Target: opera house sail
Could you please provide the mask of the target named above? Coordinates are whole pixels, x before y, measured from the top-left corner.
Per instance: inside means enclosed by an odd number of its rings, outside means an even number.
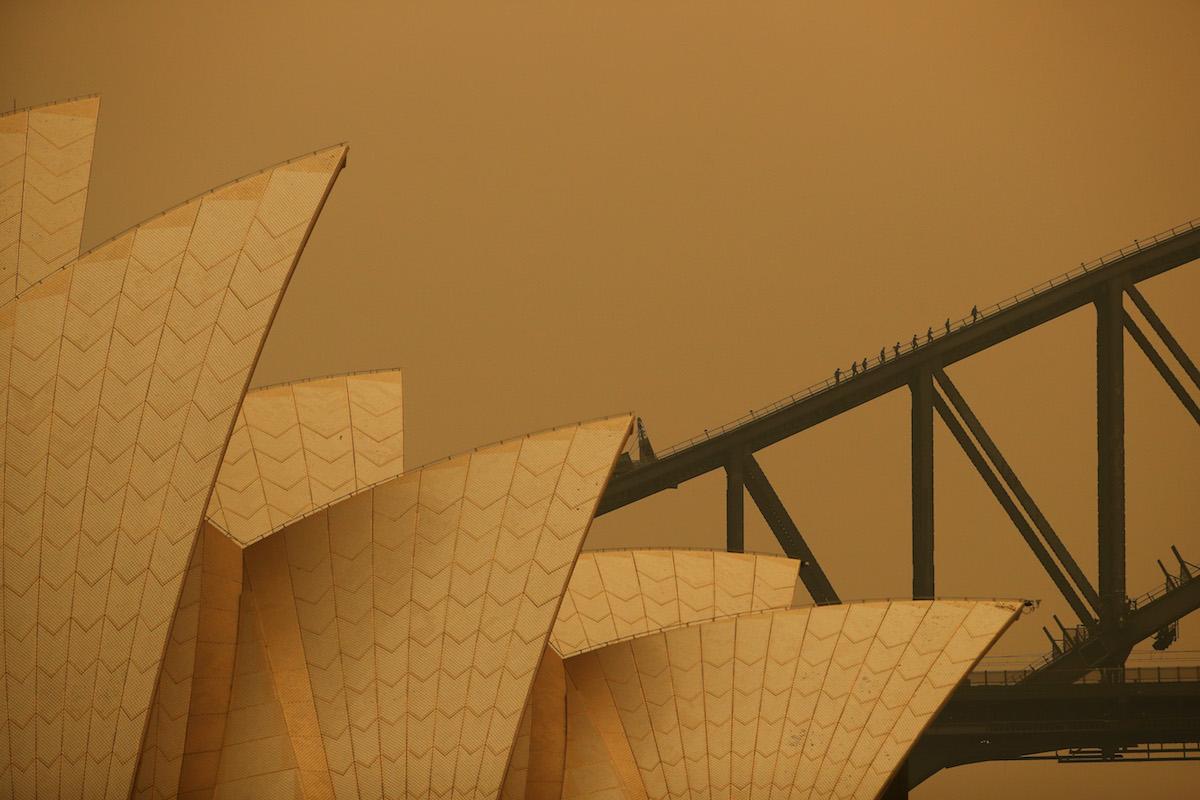
[[[400,370],[382,370],[303,381],[252,390],[247,394],[238,415],[207,515],[210,522],[244,548],[317,508],[326,506],[359,490],[403,473],[402,383]]]
[[[45,237],[23,233],[62,222],[43,205],[47,195],[37,183],[41,119],[54,112],[26,112],[25,175],[17,204],[6,181],[5,212],[17,214],[20,233],[13,269],[14,295],[0,310],[0,408],[3,412],[3,684],[2,777],[11,796],[127,797],[179,589],[233,421],[270,321],[316,215],[345,159],[342,145],[252,175],[166,212],[74,259],[56,256]],[[6,157],[19,152],[5,136]],[[46,123],[49,141],[61,127]]]
[[[1022,610],[1021,600],[895,600],[798,607],[791,602],[800,561],[774,556],[681,550],[634,550],[585,554],[573,576],[537,680],[503,796],[512,800],[538,797],[575,798],[875,798],[884,790],[925,726],[972,667]],[[539,718],[566,718],[565,728],[535,728]]]
[[[38,107],[0,116],[0,302],[8,302],[21,291],[77,257],[82,232],[99,104],[98,97],[90,97]]]
[[[0,550],[0,798],[381,798],[506,800],[878,797],[949,694],[1022,608],[1012,600],[894,600],[810,606],[794,602],[800,561],[780,556],[691,550],[582,551],[593,516],[635,423],[630,413],[551,428],[406,470],[401,373],[393,369],[316,378],[246,391],[285,286],[345,159],[346,145],[324,149],[227,184],[78,254],[99,100],[87,98],[0,116],[0,509],[3,541]]]

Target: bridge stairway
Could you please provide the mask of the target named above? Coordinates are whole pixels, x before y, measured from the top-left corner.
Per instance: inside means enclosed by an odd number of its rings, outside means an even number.
[[[1175,547],[1171,548],[1179,563],[1179,575],[1172,574],[1159,562],[1166,579],[1163,585],[1138,597],[1129,599],[1122,619],[1110,624],[1100,624],[1090,629],[1084,626],[1064,630],[1063,638],[1042,661],[1028,668],[1020,680],[1029,683],[1075,683],[1097,669],[1123,665],[1126,658],[1135,645],[1152,636],[1156,636],[1155,649],[1166,649],[1175,640],[1178,619],[1200,607],[1200,568],[1184,560]]]

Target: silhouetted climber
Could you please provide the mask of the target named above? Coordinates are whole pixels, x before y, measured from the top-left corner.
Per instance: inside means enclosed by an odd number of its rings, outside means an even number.
[[[933,339],[932,328],[931,325],[927,330],[926,339],[927,343],[931,343]]]
[[[868,358],[864,358],[862,362],[862,369],[865,373],[868,367]]]
[[[976,321],[979,315],[978,308],[974,304],[971,310],[972,324]]]
[[[945,322],[945,329],[947,334],[951,334],[951,324],[949,318],[947,318]]]
[[[835,368],[834,375],[835,379],[835,383],[840,383],[840,378],[841,372],[840,368]]]
[[[895,357],[896,355],[897,359],[900,353],[900,345],[898,341],[894,344],[893,350],[894,348]]]
[[[911,341],[912,350],[916,350],[918,347],[918,338],[916,334],[914,334]]]
[[[857,375],[858,371],[857,367],[857,363],[856,361],[852,361],[851,367],[853,368],[851,370],[852,376]]]
[[[879,358],[880,364],[883,364],[885,361],[885,348],[881,348]]]

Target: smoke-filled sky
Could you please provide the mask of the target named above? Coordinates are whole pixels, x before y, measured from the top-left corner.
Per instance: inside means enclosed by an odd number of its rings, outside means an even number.
[[[921,3],[695,2],[318,3],[304,0],[73,3],[0,1],[0,107],[21,107],[99,91],[103,97],[84,247],[231,177],[346,139],[352,152],[287,294],[254,379],[257,384],[390,365],[405,369],[407,462],[412,465],[533,429],[633,409],[659,448],[740,416],[978,304],[982,308],[1113,249],[1200,215],[1199,4],[1192,2]],[[901,596],[910,591],[908,395],[901,390],[761,453],[760,460],[843,598]],[[1086,571],[1096,574],[1094,313],[1086,308],[952,367],[950,374]],[[1171,544],[1200,561],[1200,431],[1131,341],[1127,343],[1128,582],[1131,595],[1157,587]],[[1070,611],[945,429],[936,423],[938,594],[1042,598],[1040,611],[1019,621],[995,650],[1020,666],[1045,652],[1040,626]],[[986,765],[945,771],[917,789],[914,798],[1109,797],[1195,785],[1189,766]],[[716,473],[597,520],[588,545],[724,546],[724,478]],[[1192,355],[1200,357],[1200,264],[1148,281],[1141,289]],[[778,551],[768,529],[747,503],[747,548]],[[1195,617],[1184,621],[1175,660],[1200,647]]]

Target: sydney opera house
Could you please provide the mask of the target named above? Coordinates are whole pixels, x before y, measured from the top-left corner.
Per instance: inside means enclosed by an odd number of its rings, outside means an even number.
[[[894,600],[809,606],[793,604],[799,562],[786,557],[692,550],[585,551],[588,526],[633,422],[629,413],[546,430],[415,468],[404,466],[401,379],[396,370],[344,375],[246,391],[283,292],[347,155],[343,144],[295,158],[185,202],[88,251],[79,253],[99,100],[85,98],[0,116],[0,358],[3,527],[0,665],[0,796],[18,798],[475,798],[479,799],[872,798],[884,792],[920,733],[962,678],[1021,610],[1019,600]]]

